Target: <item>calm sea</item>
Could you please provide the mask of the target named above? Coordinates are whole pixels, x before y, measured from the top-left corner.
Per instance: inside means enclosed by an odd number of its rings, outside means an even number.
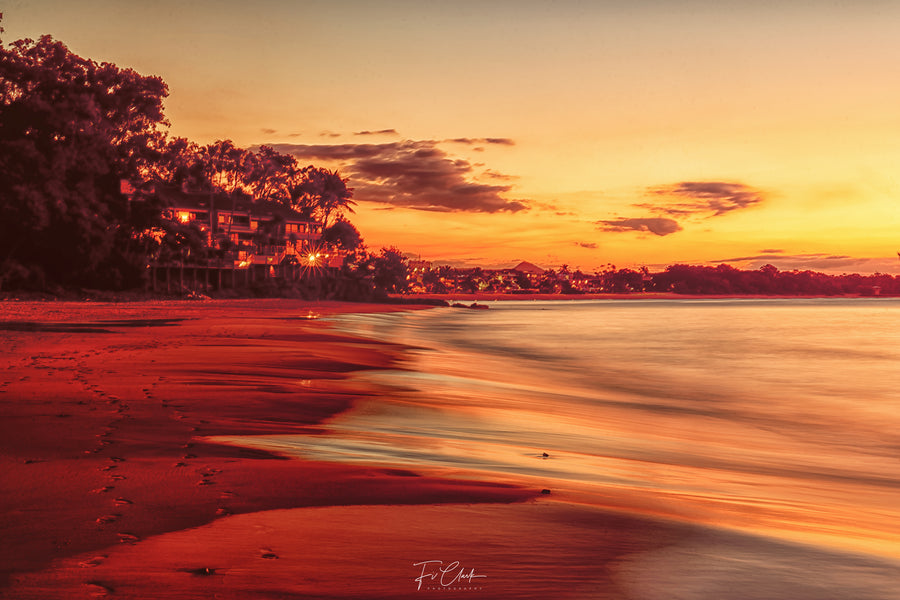
[[[449,475],[518,481],[552,490],[554,498],[671,518],[839,552],[855,552],[890,561],[900,560],[900,301],[891,299],[703,300],[492,302],[489,310],[437,309],[405,313],[349,315],[336,318],[332,325],[353,333],[410,345],[404,370],[360,374],[383,392],[327,424],[332,434],[268,440],[284,450],[318,458],[418,468]],[[885,583],[882,572],[853,573],[856,597],[900,597],[900,581]]]

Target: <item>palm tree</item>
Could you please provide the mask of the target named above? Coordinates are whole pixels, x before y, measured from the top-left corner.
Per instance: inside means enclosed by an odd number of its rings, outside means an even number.
[[[323,229],[328,227],[329,220],[333,217],[337,220],[345,211],[354,212],[351,205],[356,203],[352,200],[353,188],[346,187],[347,179],[342,178],[337,170],[332,171],[312,166],[308,166],[300,171],[299,181],[291,188],[292,207],[309,217],[316,211],[321,218]]]

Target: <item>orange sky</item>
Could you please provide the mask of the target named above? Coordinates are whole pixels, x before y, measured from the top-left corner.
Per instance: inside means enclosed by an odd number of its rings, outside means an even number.
[[[49,33],[81,55],[163,77],[171,88],[167,108],[172,133],[203,143],[227,137],[244,146],[270,144],[321,166],[339,166],[357,192],[356,224],[372,249],[390,244],[438,263],[510,266],[525,259],[545,267],[660,266],[675,262],[708,263],[726,261],[743,268],[771,262],[780,268],[900,273],[900,183],[900,2],[577,1],[459,0],[455,2],[367,1],[158,2],[13,0],[4,5],[5,41]]]

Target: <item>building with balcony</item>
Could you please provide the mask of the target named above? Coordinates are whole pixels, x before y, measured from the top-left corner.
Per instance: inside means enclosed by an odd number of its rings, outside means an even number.
[[[175,221],[186,224],[194,224],[206,235],[208,245],[226,250],[230,259],[239,267],[260,264],[278,265],[285,261],[299,260],[297,255],[304,255],[317,246],[322,235],[322,224],[307,218],[293,210],[275,202],[255,202],[251,197],[242,194],[206,193],[186,192],[179,189],[156,190],[168,207],[164,215]]]

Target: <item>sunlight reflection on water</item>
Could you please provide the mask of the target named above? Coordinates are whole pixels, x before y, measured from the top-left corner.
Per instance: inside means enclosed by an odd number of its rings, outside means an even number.
[[[891,299],[843,300],[608,301],[492,303],[489,311],[434,310],[405,313],[340,316],[331,323],[350,332],[409,345],[407,371],[368,372],[358,376],[388,391],[333,419],[324,435],[259,439],[266,446],[315,458],[439,469],[528,480],[570,492],[572,497],[805,542],[861,550],[900,559],[900,385],[900,301]]]

